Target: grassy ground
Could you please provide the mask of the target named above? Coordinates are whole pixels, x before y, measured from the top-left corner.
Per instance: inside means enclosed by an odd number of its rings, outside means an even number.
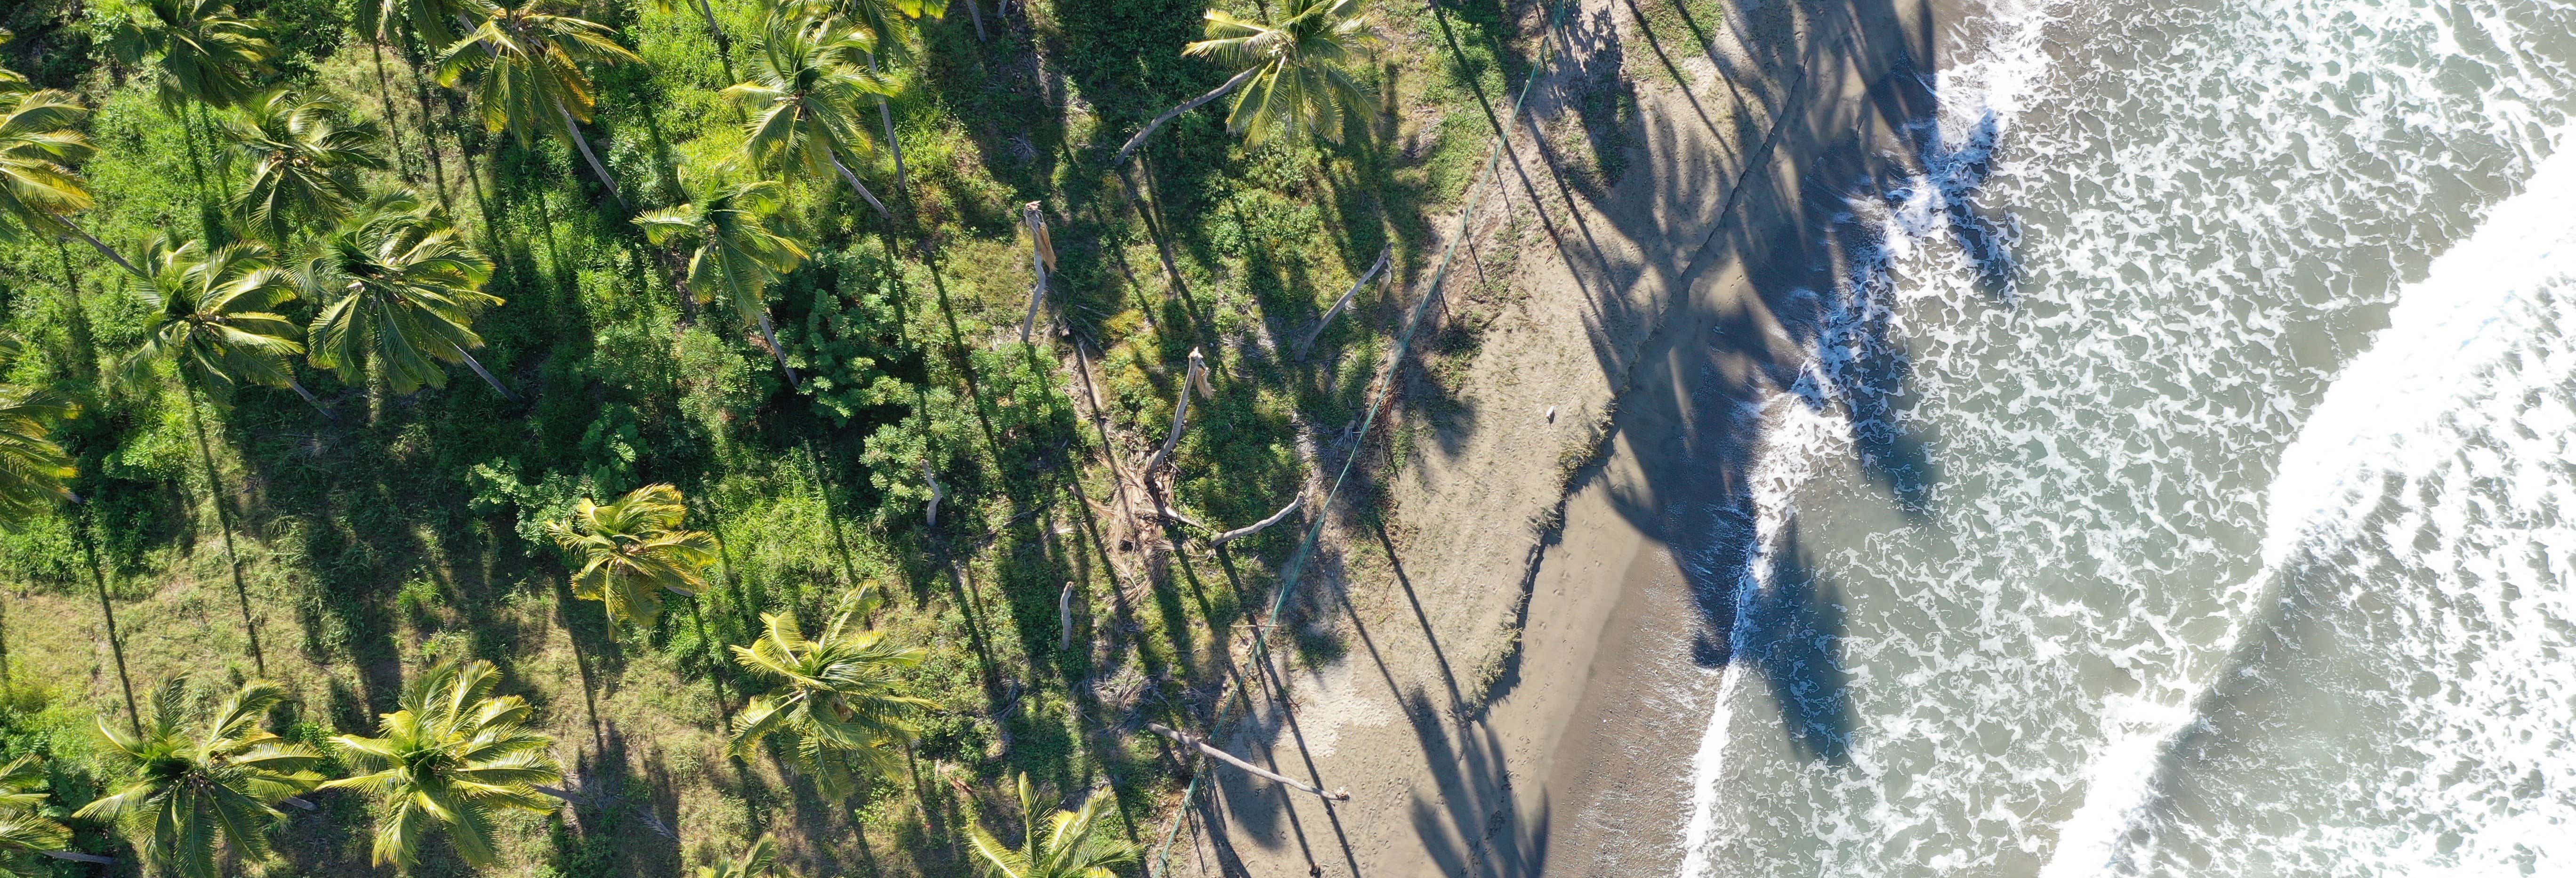
[[[1204,727],[1229,672],[1228,635],[1264,598],[1306,518],[1213,552],[1147,517],[1132,470],[1162,441],[1189,350],[1208,352],[1216,396],[1195,405],[1169,497],[1188,517],[1224,528],[1263,517],[1294,495],[1360,411],[1407,293],[1431,268],[1435,219],[1460,198],[1529,59],[1534,4],[1388,2],[1374,12],[1391,45],[1370,70],[1384,123],[1369,141],[1338,149],[1241,151],[1209,110],[1172,123],[1123,182],[1104,159],[1143,119],[1223,78],[1177,50],[1197,34],[1197,0],[1040,0],[985,12],[985,40],[962,13],[922,27],[894,105],[917,224],[885,225],[831,180],[797,180],[790,216],[816,258],[772,295],[780,342],[807,385],[790,389],[750,326],[677,296],[645,243],[560,143],[518,144],[467,128],[457,98],[420,83],[398,47],[378,57],[315,0],[249,0],[287,47],[278,84],[337,96],[394,132],[399,179],[435,194],[498,264],[479,357],[521,400],[506,400],[460,369],[446,387],[393,398],[318,372],[304,378],[340,415],[327,420],[289,394],[254,389],[207,422],[221,492],[208,491],[185,400],[165,379],[120,383],[105,376],[141,336],[142,305],[100,258],[41,242],[0,245],[0,324],[34,343],[14,380],[56,383],[86,404],[61,437],[81,458],[81,508],[0,536],[9,681],[0,700],[0,754],[50,752],[63,802],[96,795],[88,725],[123,708],[91,576],[107,584],[137,690],[181,678],[201,697],[257,673],[217,527],[219,503],[238,525],[248,603],[271,675],[301,696],[275,720],[305,740],[371,727],[411,670],[438,656],[486,657],[542,711],[583,802],[554,818],[516,818],[501,875],[669,875],[774,829],[805,874],[962,874],[966,820],[1017,834],[1000,778],[1024,770],[1053,798],[1114,789],[1124,833],[1148,842],[1185,777],[1143,720]],[[749,642],[761,612],[794,612],[813,626],[843,590],[877,582],[895,598],[876,624],[933,656],[906,685],[932,702],[909,770],[881,780],[851,810],[764,759],[727,759],[723,723],[748,694],[721,647]],[[127,249],[152,232],[231,234],[199,207],[241,171],[211,160],[195,116],[164,113],[135,72],[103,63],[76,0],[33,0],[0,13],[6,65],[92,103],[94,232]],[[756,30],[756,6],[714,2],[737,58],[723,58],[690,4],[589,3],[649,63],[606,71],[595,141],[638,208],[672,204],[729,173],[741,118],[717,96]],[[537,532],[574,502],[654,482],[678,484],[726,550],[719,586],[647,628],[614,625],[564,588],[562,563]],[[327,792],[279,833],[279,858],[244,875],[369,875],[363,800]],[[1017,216],[1033,200],[1049,214],[1060,259],[1049,337],[1017,343],[1031,272]],[[1385,247],[1395,254],[1396,284],[1366,290],[1302,363],[1282,355]],[[1067,581],[1082,595],[1072,648],[1061,647],[1057,601]],[[925,521],[925,457],[950,493],[935,528]],[[80,823],[79,849],[133,860],[101,827]],[[861,170],[881,194],[900,189],[890,152]],[[470,872],[437,850],[421,875]]]

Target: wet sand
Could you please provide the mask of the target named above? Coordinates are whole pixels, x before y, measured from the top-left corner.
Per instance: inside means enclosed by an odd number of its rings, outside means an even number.
[[[1503,473],[1535,469],[1527,451],[1465,451],[1427,464],[1397,492],[1401,535],[1377,535],[1394,573],[1320,588],[1308,613],[1351,648],[1322,666],[1273,669],[1288,695],[1261,699],[1259,719],[1229,746],[1353,799],[1335,805],[1228,772],[1169,861],[1174,873],[1224,875],[1661,875],[1679,867],[1693,759],[1728,662],[1733,586],[1751,535],[1724,512],[1750,489],[1745,479],[1763,430],[1757,407],[1796,375],[1813,328],[1798,292],[1828,284],[1840,258],[1834,220],[1862,182],[1907,168],[1906,122],[1928,116],[1931,10],[1918,5],[1810,0],[1710,22],[1645,15],[1624,0],[1588,0],[1570,28],[1567,79],[1611,71],[1637,90],[1627,173],[1611,191],[1568,210],[1553,153],[1525,143],[1505,170],[1514,205],[1547,234],[1523,256],[1514,285],[1528,298],[1475,365],[1462,396],[1485,412],[1562,399],[1570,421],[1610,410],[1608,437],[1565,491]],[[1508,640],[1512,607],[1527,596],[1518,656],[1486,710],[1476,709],[1474,672]],[[1483,424],[1474,441],[1501,444],[1524,432],[1560,444],[1585,441],[1578,428]],[[1497,525],[1561,505],[1561,528],[1504,540]],[[1543,126],[1581,106],[1578,82],[1562,82],[1538,108]]]

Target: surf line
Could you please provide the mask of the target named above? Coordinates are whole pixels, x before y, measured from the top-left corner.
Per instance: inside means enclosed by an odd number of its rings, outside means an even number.
[[[2135,839],[2151,824],[2179,769],[2180,744],[2206,720],[2211,699],[2236,668],[2248,638],[2267,625],[2293,578],[2286,573],[2308,548],[2346,536],[2383,498],[2383,472],[2421,472],[2457,450],[2432,439],[2444,416],[2478,392],[2477,374],[2498,366],[2543,317],[2531,302],[2543,285],[2576,272],[2576,220],[2563,207],[2576,199],[2576,151],[2559,149],[2540,162],[2521,192],[2496,204],[2469,237],[2433,260],[2424,279],[2404,286],[2371,347],[2344,367],[2285,451],[2267,495],[2260,571],[2229,592],[2240,608],[2202,674],[2185,673],[2187,698],[2161,705],[2136,702],[2113,706],[2129,730],[2102,745],[2084,774],[2085,801],[2060,829],[2054,853],[2040,875],[2052,878],[2134,873],[2139,865]],[[2547,140],[2564,148],[2576,129],[2560,129]]]

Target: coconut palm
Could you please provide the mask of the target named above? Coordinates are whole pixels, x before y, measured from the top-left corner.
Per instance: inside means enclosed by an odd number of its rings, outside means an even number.
[[[192,730],[183,714],[183,685],[174,679],[155,695],[154,719],[137,734],[122,733],[102,718],[97,727],[106,744],[105,757],[117,779],[110,794],[77,810],[76,818],[118,821],[127,829],[147,862],[164,873],[197,878],[216,878],[221,846],[246,860],[265,859],[269,850],[266,832],[284,817],[273,806],[313,787],[322,777],[310,769],[323,758],[315,749],[283,739],[258,727],[263,712],[287,699],[285,690],[276,683],[258,679],[244,684]]]
[[[189,419],[201,451],[210,502],[214,505],[255,666],[264,674],[264,658],[236,550],[233,527],[199,406],[201,398],[219,407],[227,406],[241,383],[293,388],[318,409],[321,404],[292,377],[292,358],[303,351],[294,322],[267,310],[296,296],[292,285],[261,243],[229,245],[209,252],[193,241],[173,246],[163,237],[148,241],[143,256],[151,272],[140,285],[140,296],[151,310],[144,342],[120,367],[119,374],[130,382],[164,362],[173,365],[186,398]]]
[[[1367,105],[1367,88],[1351,77],[1348,66],[1376,46],[1380,38],[1361,10],[1360,0],[1286,0],[1277,22],[1249,21],[1212,8],[1204,13],[1206,39],[1186,45],[1184,55],[1208,58],[1237,72],[1216,89],[1172,108],[1151,121],[1121,148],[1111,165],[1122,165],[1154,131],[1178,115],[1232,91],[1237,94],[1228,117],[1228,128],[1256,147],[1277,138],[1307,135],[1335,144],[1351,133],[1366,131],[1360,114]]]
[[[920,18],[944,16],[948,0],[837,0],[838,11],[879,38],[861,54],[871,75],[880,74],[878,59],[899,60],[906,54],[905,31],[917,29]],[[874,96],[883,134],[897,172],[899,189],[908,186],[902,146],[897,135],[888,101],[888,92],[881,91]]]
[[[0,384],[0,525],[14,525],[72,496],[62,481],[76,475],[73,459],[48,438],[48,421],[77,415],[77,408],[56,394],[16,385]],[[13,336],[0,335],[0,375],[6,375],[23,351],[22,343]]]
[[[279,91],[251,104],[229,127],[237,153],[251,168],[234,202],[242,217],[282,246],[293,231],[313,224],[328,225],[346,217],[366,196],[357,172],[389,166],[381,152],[382,136],[373,123],[347,123],[342,104],[327,98],[306,98]]]
[[[866,628],[865,618],[880,603],[873,585],[846,595],[838,611],[816,639],[806,639],[792,614],[762,614],[766,632],[752,647],[732,646],[738,665],[779,684],[779,691],[753,698],[733,720],[732,750],[743,757],[772,735],[788,738],[791,761],[808,774],[826,796],[837,799],[857,791],[859,776],[888,768],[899,751],[893,747],[911,739],[915,731],[903,718],[908,709],[932,706],[927,700],[895,694],[896,673],[919,664],[926,654],[920,649],[898,648],[886,642],[882,633]]]
[[[379,800],[372,852],[374,864],[407,867],[417,861],[421,843],[433,832],[444,833],[455,852],[470,865],[496,865],[494,809],[509,808],[547,814],[554,805],[534,785],[559,782],[562,774],[549,755],[552,738],[529,727],[534,711],[520,696],[491,696],[500,674],[489,661],[442,662],[423,671],[407,684],[397,712],[379,717],[379,737],[340,735],[330,740],[358,774],[322,786],[356,790]]]
[[[612,64],[642,60],[614,41],[612,28],[569,14],[556,14],[554,0],[528,0],[517,7],[491,6],[474,29],[445,50],[437,60],[436,77],[442,86],[456,87],[469,72],[480,72],[476,98],[487,131],[510,131],[523,145],[541,131],[557,131],[568,138],[622,209],[626,206],[617,186],[581,132],[580,123],[591,120],[596,101],[593,82],[581,68],[582,63]]]
[[[161,109],[186,126],[183,108],[192,101],[200,107],[198,126],[211,143],[213,132],[205,123],[203,107],[228,108],[256,96],[258,80],[267,75],[278,48],[263,33],[260,23],[237,14],[232,6],[219,0],[121,0],[107,11],[114,23],[107,40],[112,54],[126,64],[149,63]],[[207,182],[194,134],[187,146],[202,195]]]
[[[715,562],[714,539],[704,532],[681,530],[686,509],[681,493],[669,484],[642,487],[604,505],[583,498],[569,519],[547,524],[546,533],[581,564],[573,576],[573,592],[581,599],[602,601],[611,617],[648,626],[657,620],[662,607],[662,590],[690,596],[707,587],[702,572]]]
[[[371,359],[394,394],[408,394],[424,386],[445,387],[446,375],[441,363],[464,363],[505,398],[516,400],[469,352],[483,342],[470,326],[478,311],[503,301],[482,291],[493,265],[464,242],[442,216],[422,206],[416,194],[400,191],[381,196],[317,244],[316,252],[293,267],[292,274],[302,295],[325,304],[308,329],[311,362],[318,367],[337,370],[352,383],[360,382]]]
[[[90,157],[96,150],[76,128],[88,112],[71,93],[49,89],[29,89],[13,74],[0,79],[0,242],[15,242],[31,235],[41,238],[79,238],[128,270],[135,268],[123,256],[70,221],[70,214],[90,207],[94,203],[74,165]]]
[[[1076,811],[1053,811],[1041,828],[1037,801],[1025,772],[1016,776],[1016,794],[1027,823],[1025,840],[1019,850],[1010,848],[981,826],[969,823],[970,844],[988,872],[1000,878],[1115,878],[1111,866],[1133,861],[1138,855],[1136,847],[1112,834],[1112,828],[1102,819],[1112,795],[1106,789],[1093,793]]]
[[[833,171],[882,216],[891,219],[891,213],[846,164],[866,148],[856,107],[861,96],[888,94],[886,83],[853,61],[875,49],[875,39],[866,31],[845,26],[838,18],[776,15],[769,20],[764,41],[748,62],[751,79],[727,88],[722,94],[752,112],[743,149],[750,166],[761,169],[783,168],[815,174]]]
[[[403,34],[409,34],[423,46],[433,50],[449,46],[471,27],[471,23],[485,14],[486,4],[479,0],[359,0],[355,6],[356,25],[361,32],[380,42],[393,40]]]
[[[768,878],[775,875],[776,844],[771,836],[763,835],[731,861],[698,867],[693,874],[695,878]]]
[[[278,49],[264,34],[258,22],[238,15],[230,4],[216,0],[130,0],[114,7],[115,25],[109,37],[111,51],[125,64],[150,63],[161,108],[174,113],[189,101],[223,109],[257,96],[257,79],[269,72],[269,63]]]
[[[685,282],[700,303],[721,295],[748,321],[756,323],[792,386],[797,379],[777,341],[765,301],[765,290],[806,258],[806,252],[777,229],[772,220],[783,201],[783,187],[769,180],[721,187],[690,204],[647,212],[635,220],[652,243],[692,246]]]
[[[47,817],[41,812],[46,796],[43,791],[49,783],[43,762],[31,753],[0,766],[0,875],[33,877],[52,873],[39,857],[45,853],[64,850],[70,843],[72,833],[60,823]]]

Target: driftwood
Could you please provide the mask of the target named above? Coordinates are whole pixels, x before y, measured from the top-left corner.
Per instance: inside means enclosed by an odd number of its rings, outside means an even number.
[[[1148,722],[1146,728],[1187,748],[1193,748],[1212,757],[1274,782],[1333,801],[1349,801],[1351,797],[1346,790],[1325,791],[1306,783],[1261,768],[1214,747],[1192,734],[1176,730],[1158,723]]]
[[[1302,507],[1303,499],[1302,494],[1270,516],[1253,524],[1217,535],[1210,541],[1213,545],[1222,546],[1234,540],[1253,535],[1286,519]]]
[[[1214,393],[1205,376],[1205,362],[1201,349],[1193,348],[1188,357],[1188,368],[1175,408],[1173,425],[1164,444],[1146,464],[1144,470],[1149,473],[1166,461],[1185,432],[1187,413],[1192,391],[1212,399]]]
[[[1347,290],[1345,294],[1319,320],[1297,347],[1294,355],[1297,360],[1303,361],[1314,343],[1337,316],[1350,306],[1358,291],[1370,284],[1380,272],[1388,268],[1391,257],[1391,243],[1381,253],[1371,268]]]
[[[1029,202],[1023,207],[1022,222],[1032,235],[1032,260],[1036,280],[1031,293],[1029,305],[1020,340],[1025,343],[1031,339],[1035,321],[1043,305],[1051,271],[1055,268],[1056,259],[1040,202]]]

